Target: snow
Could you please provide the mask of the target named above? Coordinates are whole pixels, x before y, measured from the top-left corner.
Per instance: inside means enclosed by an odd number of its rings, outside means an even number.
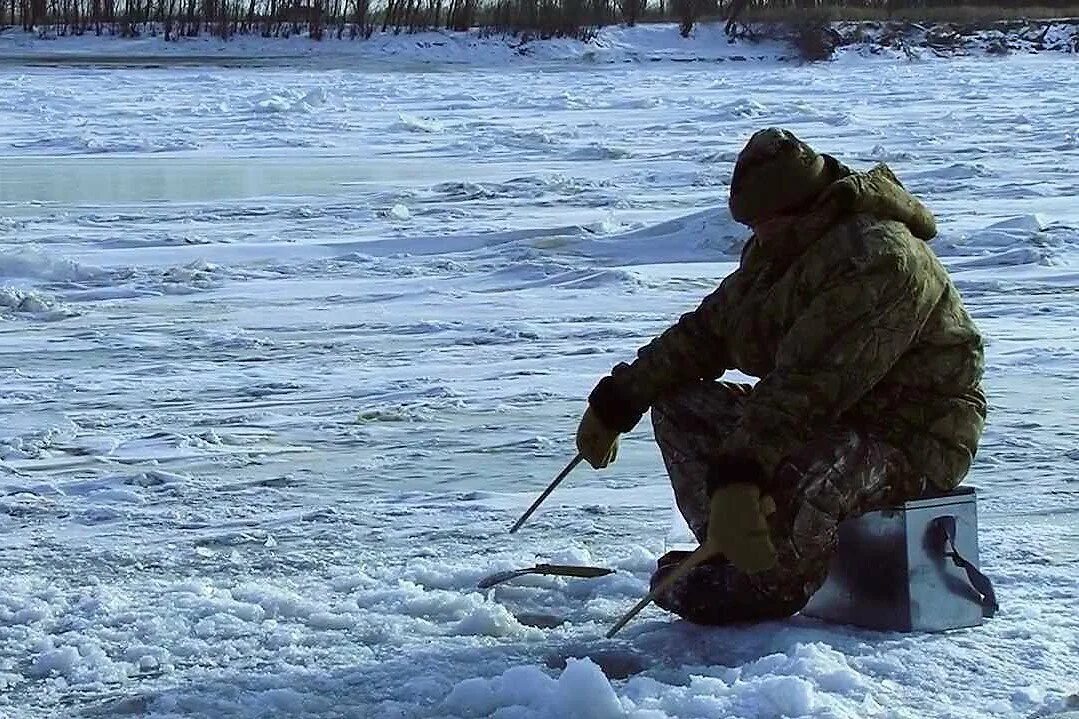
[[[503,63],[445,64],[460,48],[432,49],[428,65],[394,69],[334,60],[332,47],[293,61],[253,62],[268,45],[236,40],[227,50],[252,53],[252,63],[154,62],[153,67],[9,60],[0,65],[0,615],[0,716],[775,717],[1053,716],[1079,704],[1079,538],[1076,534],[1079,185],[1074,56],[1053,54],[901,61],[850,55],[831,65],[801,66],[771,62],[589,64],[569,42]],[[695,628],[650,607],[612,641],[602,635],[645,591],[657,556],[688,541],[676,518],[661,463],[645,427],[627,436],[617,465],[600,474],[578,469],[517,535],[505,531],[573,452],[573,428],[594,380],[705,295],[735,265],[745,235],[724,209],[733,158],[751,131],[779,123],[861,169],[883,159],[940,217],[939,251],[986,335],[991,421],[970,482],[979,487],[982,560],[1002,599],[1002,612],[982,627],[939,635],[903,635],[829,626],[801,617],[754,627]],[[529,576],[480,592],[475,584],[488,573],[545,562],[604,564],[616,573],[592,580]],[[678,48],[662,27],[610,40],[610,58],[633,47]],[[51,52],[102,52],[94,40],[53,40]],[[403,49],[415,36],[383,42]]]

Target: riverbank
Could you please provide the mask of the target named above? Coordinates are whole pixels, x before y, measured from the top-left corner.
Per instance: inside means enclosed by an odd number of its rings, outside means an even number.
[[[776,23],[754,23],[740,27],[736,38],[728,37],[721,23],[701,23],[685,38],[674,23],[602,27],[588,41],[568,38],[535,39],[474,31],[467,32],[431,31],[410,34],[374,33],[369,39],[329,36],[318,42],[302,32],[286,37],[265,38],[258,35],[237,35],[227,40],[206,36],[168,39],[154,26],[137,37],[86,34],[59,36],[51,30],[31,34],[13,27],[0,32],[0,61],[113,63],[218,60],[259,60],[317,58],[405,64],[461,64],[487,66],[535,61],[597,63],[646,62],[802,62],[808,60],[843,58],[850,55],[914,60],[954,56],[1053,53],[1076,57],[1079,52],[1079,19],[1005,21],[985,24],[847,21],[811,27]]]

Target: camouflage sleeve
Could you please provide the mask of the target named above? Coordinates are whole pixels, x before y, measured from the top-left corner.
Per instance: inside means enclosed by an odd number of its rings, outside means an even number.
[[[945,292],[948,281],[943,268],[925,245],[893,227],[875,225],[864,232],[843,265],[824,275],[824,280],[811,303],[802,311],[779,345],[774,370],[757,383],[738,426],[720,447],[723,455],[749,458],[759,463],[768,484],[781,459],[806,442],[816,429],[833,423],[876,385],[907,350]],[[842,242],[839,234],[830,239]]]
[[[633,428],[656,399],[667,391],[704,379],[716,379],[729,368],[729,359],[724,338],[723,319],[728,303],[726,298],[731,284],[737,281],[737,270],[722,282],[719,288],[707,296],[696,309],[681,316],[679,320],[648,344],[638,350],[637,357],[631,364],[620,364],[598,384],[589,399],[593,409],[606,424],[623,432]]]

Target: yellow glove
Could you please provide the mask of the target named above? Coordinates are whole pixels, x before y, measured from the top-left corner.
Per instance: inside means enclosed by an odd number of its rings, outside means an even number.
[[[581,420],[577,433],[576,440],[578,451],[589,464],[595,469],[601,469],[614,462],[617,456],[619,440],[619,432],[607,426],[589,406]]]
[[[775,566],[777,560],[776,551],[770,537],[767,521],[767,517],[775,511],[775,503],[769,495],[762,495],[758,486],[741,481],[719,487],[711,497],[708,533],[705,545],[711,554],[722,554],[740,571],[751,574],[762,572]]]

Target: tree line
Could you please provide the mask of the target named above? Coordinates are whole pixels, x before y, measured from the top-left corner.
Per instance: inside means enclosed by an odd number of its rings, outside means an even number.
[[[738,22],[759,19],[798,21],[823,16],[886,17],[938,10],[963,9],[974,16],[1012,17],[1032,12],[1031,3],[1024,0],[374,0],[150,0],[6,0],[0,0],[0,23],[47,35],[116,35],[127,37],[161,34],[168,40],[205,35],[227,38],[238,34],[280,38],[304,33],[317,41],[327,37],[367,38],[376,32],[408,33],[438,29],[524,35],[530,37],[591,37],[597,29],[610,24],[666,21],[677,22],[686,36],[700,20],[726,20],[728,33],[737,33]],[[1038,9],[1051,12],[1075,9],[1079,0],[1037,0]]]

